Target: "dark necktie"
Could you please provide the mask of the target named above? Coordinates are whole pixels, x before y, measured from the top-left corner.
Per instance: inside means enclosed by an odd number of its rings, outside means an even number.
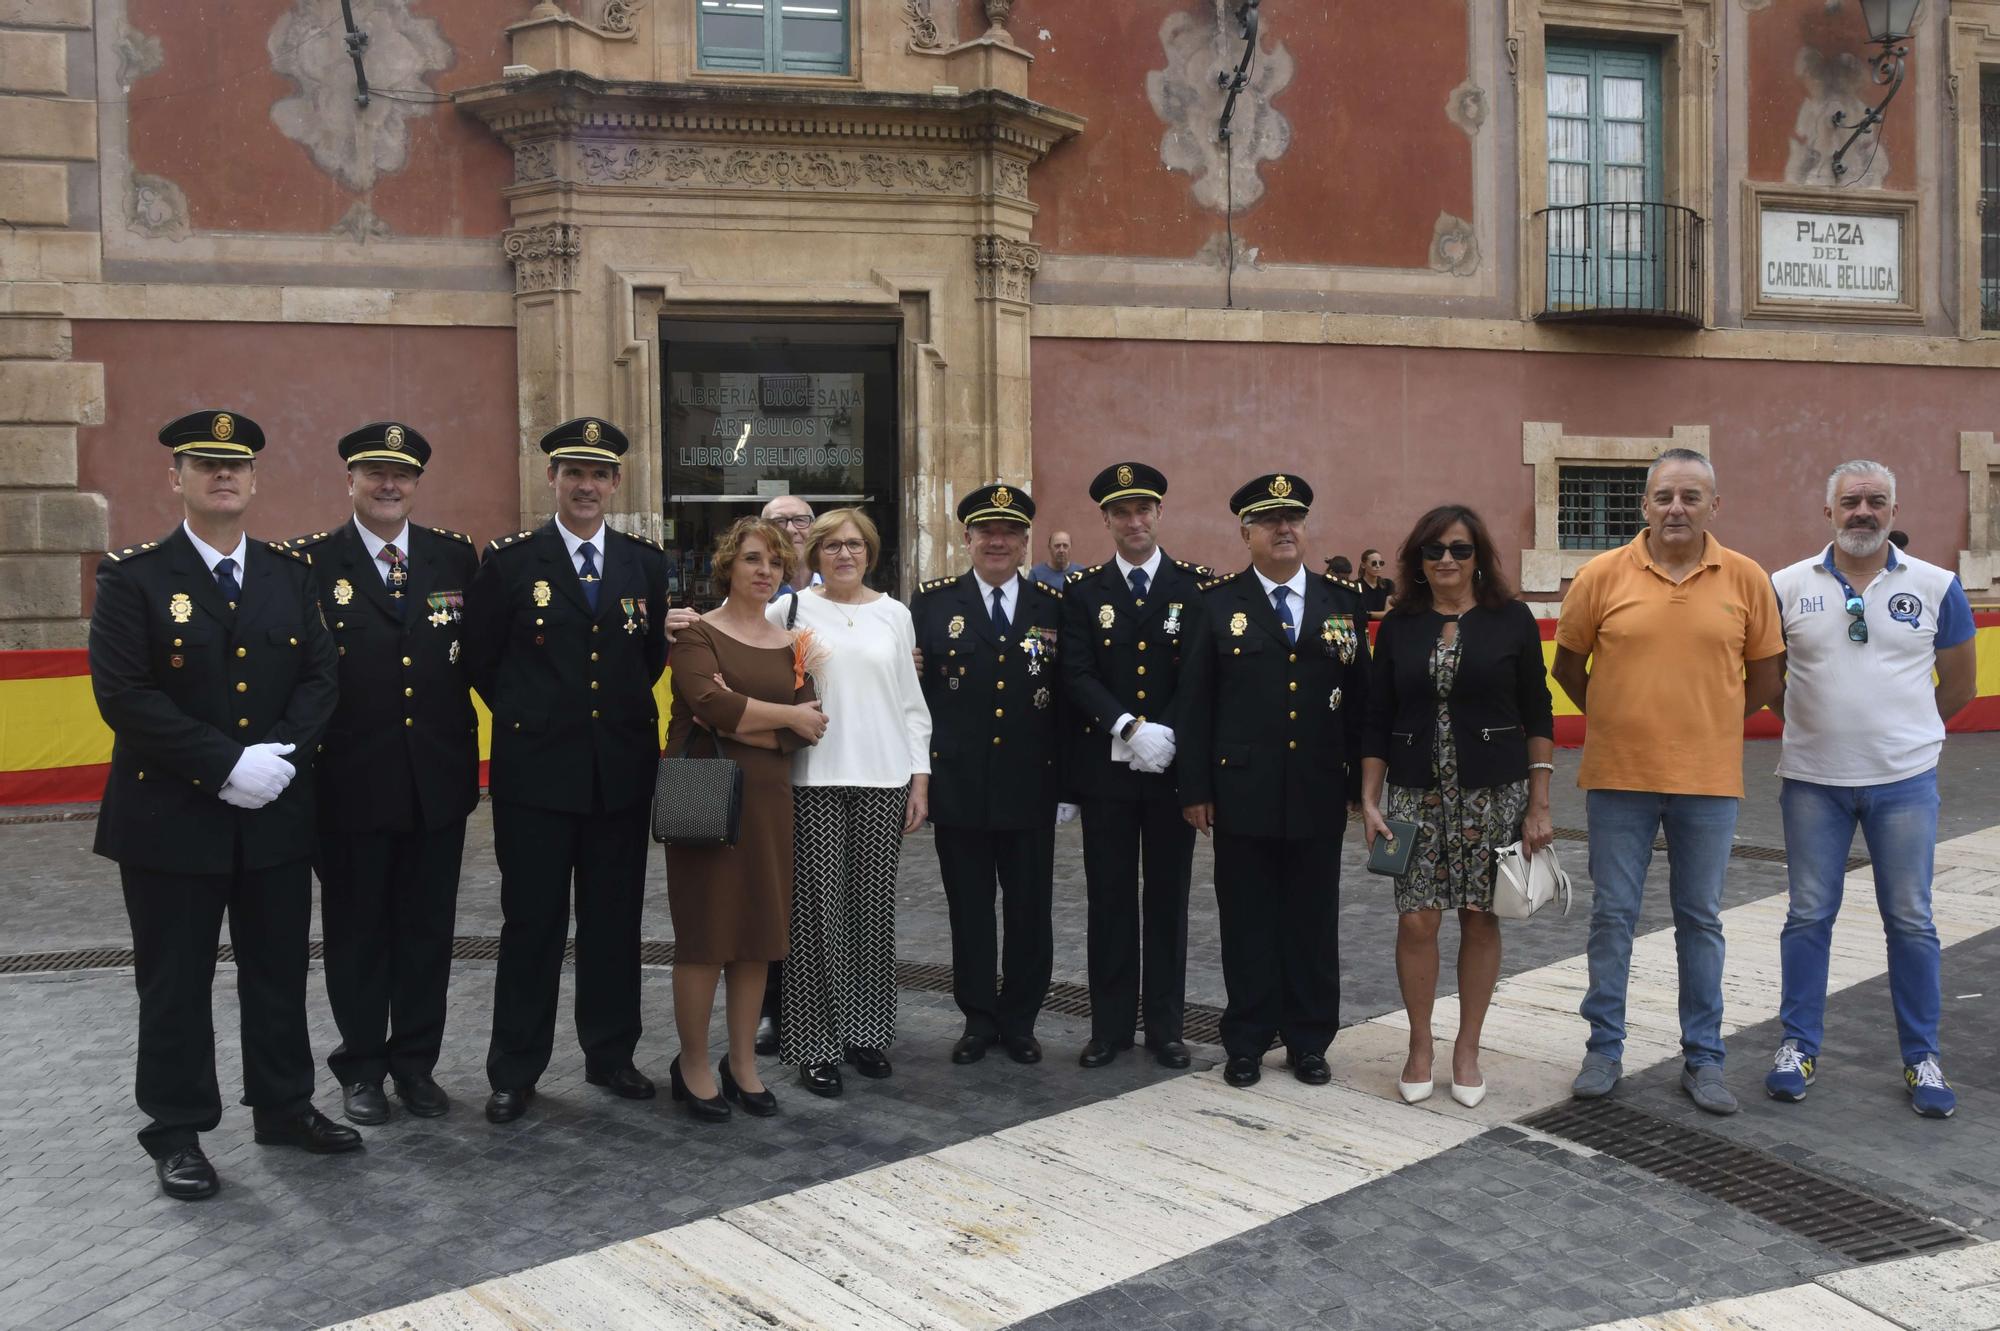
[[[235,574],[235,561],[230,558],[223,558],[215,564],[214,573],[217,585],[228,604],[230,610],[235,610],[240,599],[241,589]]]
[[[1004,639],[1008,632],[1010,625],[1004,608],[1002,588],[992,588],[991,620],[996,633]]]
[[[381,552],[381,558],[389,565],[386,581],[396,615],[401,618],[404,608],[403,597],[408,578],[406,557],[394,543],[386,543]]]
[[[597,610],[600,578],[594,559],[596,552],[593,543],[587,541],[580,544],[578,550],[582,561],[580,574],[583,590],[590,608],[593,612]]]
[[[1273,589],[1272,596],[1276,610],[1281,620],[1288,642],[1295,645],[1297,641],[1298,631],[1289,607],[1289,588],[1281,585]]]
[[[1145,568],[1134,568],[1128,575],[1128,582],[1135,598],[1142,604],[1147,593],[1149,582]]]

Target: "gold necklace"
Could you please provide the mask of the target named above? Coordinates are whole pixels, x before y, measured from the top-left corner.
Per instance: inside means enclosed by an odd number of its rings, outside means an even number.
[[[835,607],[850,628],[854,627],[856,622],[852,616],[843,607],[843,603],[836,601],[830,596],[822,592],[819,598],[825,603]]]

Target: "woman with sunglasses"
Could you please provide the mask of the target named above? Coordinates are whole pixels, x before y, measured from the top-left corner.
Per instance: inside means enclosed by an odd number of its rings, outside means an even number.
[[[1471,508],[1445,504],[1423,515],[1399,551],[1400,594],[1381,624],[1375,647],[1364,735],[1362,797],[1365,840],[1388,835],[1387,819],[1408,820],[1418,827],[1407,873],[1394,880],[1398,913],[1396,967],[1410,1022],[1410,1047],[1397,1087],[1404,1101],[1416,1104],[1434,1091],[1431,1019],[1439,971],[1438,933],[1444,910],[1456,910],[1461,930],[1457,970],[1460,1014],[1452,1062],[1451,1096],[1470,1108],[1483,1100],[1486,1088],[1478,1066],[1479,1039],[1500,967],[1500,922],[1491,912],[1498,850],[1520,839],[1531,853],[1553,840],[1549,790],[1553,767],[1553,715],[1537,621],[1506,585],[1486,526]]]
[[[1396,583],[1383,575],[1386,569],[1386,561],[1380,549],[1368,548],[1360,554],[1360,582],[1364,604],[1372,618],[1380,619],[1394,602]]]

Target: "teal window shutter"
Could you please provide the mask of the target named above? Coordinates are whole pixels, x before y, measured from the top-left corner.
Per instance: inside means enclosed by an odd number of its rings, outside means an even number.
[[[779,73],[844,75],[850,72],[850,0],[699,0],[699,67],[703,69]]]
[[[1579,303],[1590,308],[1649,308],[1659,302],[1665,236],[1660,235],[1663,210],[1616,205],[1664,203],[1661,68],[1658,52],[1640,47],[1553,42],[1546,50],[1548,206],[1557,210],[1549,218],[1547,261],[1550,308]]]

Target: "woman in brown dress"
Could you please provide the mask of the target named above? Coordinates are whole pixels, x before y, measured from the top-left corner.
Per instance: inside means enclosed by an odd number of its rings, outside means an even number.
[[[744,518],[722,535],[713,556],[714,576],[729,590],[726,602],[677,634],[672,651],[672,708],[667,751],[682,755],[700,728],[716,737],[722,754],[743,768],[741,831],[734,847],[667,847],[668,896],[675,937],[674,1002],[680,1050],[671,1068],[672,1092],[700,1120],[726,1119],[732,1100],[757,1117],[776,1113],[776,1102],[757,1074],[754,1043],[769,963],[787,956],[793,867],[793,813],[789,754],[822,736],[828,723],[798,665],[791,635],[765,618],[765,605],[791,571],[794,547],[782,529],[761,518]],[[719,978],[726,984],[728,1051],[712,1073],[707,1064],[709,1027]]]

